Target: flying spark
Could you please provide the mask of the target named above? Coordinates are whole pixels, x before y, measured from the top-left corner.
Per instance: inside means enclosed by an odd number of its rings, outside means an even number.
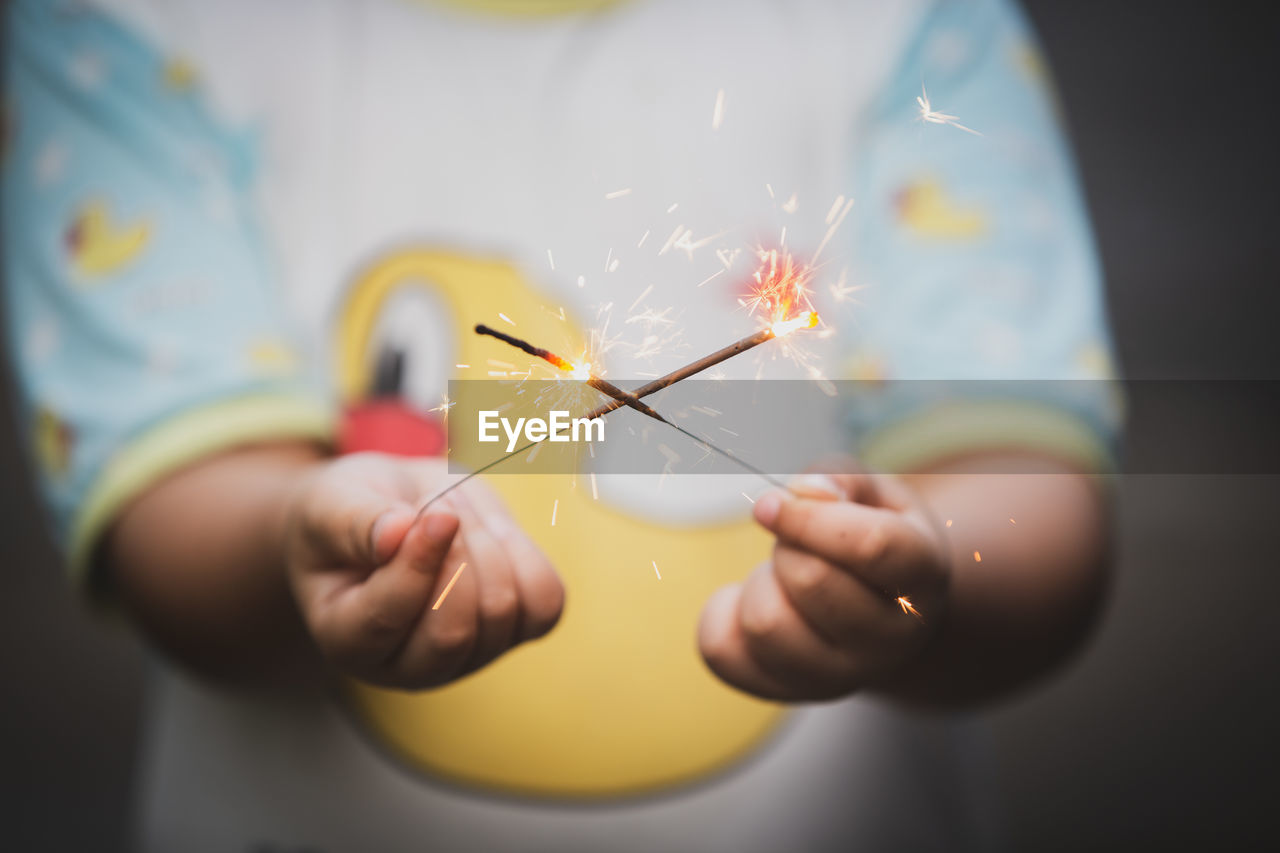
[[[921,615],[907,596],[898,596],[895,601],[901,608],[903,612],[914,616],[922,621]]]
[[[438,610],[443,602],[450,592],[465,568],[467,567],[467,562],[461,563],[433,606],[432,610]]]
[[[721,126],[723,119],[725,100],[725,90],[722,88],[717,91],[711,126],[713,130],[718,130]]]
[[[949,125],[971,134],[981,136],[979,132],[959,123],[957,116],[941,112],[933,109],[929,100],[926,90],[922,84],[922,95],[916,97],[920,113],[920,118],[926,122],[943,125]]]

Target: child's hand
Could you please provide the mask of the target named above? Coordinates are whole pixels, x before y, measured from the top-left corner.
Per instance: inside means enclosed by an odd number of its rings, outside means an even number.
[[[421,688],[442,684],[477,669],[519,643],[545,634],[557,622],[563,603],[564,589],[546,558],[519,529],[494,494],[476,480],[454,490],[415,520],[414,506],[452,480],[441,461],[408,460],[377,454],[356,454],[323,465],[296,493],[288,526],[286,563],[295,598],[315,642],[331,664],[351,675],[385,686]],[[437,610],[432,608],[463,563],[467,564]]]
[[[942,620],[950,571],[942,534],[908,489],[890,479],[857,474],[803,478],[794,493],[772,492],[757,500],[754,509],[755,519],[778,537],[772,560],[758,567],[744,583],[724,588],[711,598],[702,614],[699,641],[702,654],[714,672],[731,685],[768,699],[812,700],[836,698],[885,679],[919,652]],[[912,615],[897,597],[904,596],[920,616]]]

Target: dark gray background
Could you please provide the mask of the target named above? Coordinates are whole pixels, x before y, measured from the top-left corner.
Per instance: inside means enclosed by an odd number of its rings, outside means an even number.
[[[1119,486],[1119,567],[1106,618],[1086,653],[1056,681],[992,713],[1013,841],[1018,849],[1221,848],[1229,838],[1268,838],[1270,811],[1280,799],[1275,729],[1279,714],[1275,632],[1280,584],[1274,541],[1280,477],[1128,476]],[[1110,282],[1110,303],[1123,368],[1134,377],[1280,378],[1280,205],[1276,161],[1280,16],[1270,4],[1032,0],[1028,4],[1053,62],[1071,123]],[[142,662],[139,649],[123,632],[95,624],[75,601],[44,541],[5,411],[0,442],[0,511],[6,582],[0,601],[0,669],[6,685],[0,711],[0,835],[7,850],[118,850],[131,810],[131,770],[140,722]],[[1165,413],[1137,410],[1128,437],[1136,449],[1185,430],[1212,431],[1214,411]]]

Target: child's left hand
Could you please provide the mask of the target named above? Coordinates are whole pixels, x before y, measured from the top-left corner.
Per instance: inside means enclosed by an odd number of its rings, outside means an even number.
[[[724,588],[713,596],[703,611],[699,633],[700,650],[712,670],[727,683],[764,698],[795,701],[836,698],[887,679],[922,650],[941,623],[946,602],[950,568],[943,534],[913,493],[894,479],[860,474],[803,477],[793,492],[770,492],[754,504],[755,520],[778,537],[771,560],[757,568],[745,582]],[[919,616],[910,613],[898,596],[903,596]]]

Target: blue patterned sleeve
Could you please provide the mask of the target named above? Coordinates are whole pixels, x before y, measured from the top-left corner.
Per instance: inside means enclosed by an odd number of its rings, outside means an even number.
[[[1104,312],[1101,276],[1087,216],[1042,55],[1021,12],[1007,0],[938,0],[929,4],[898,65],[863,118],[855,164],[855,277],[861,286],[856,349],[845,365],[845,377],[890,380],[880,394],[855,407],[852,418],[861,453],[898,469],[983,446],[1019,445],[1067,456],[1089,467],[1105,466],[1118,419],[1109,388],[1111,353]]]
[[[23,428],[58,534],[75,567],[84,568],[96,539],[122,504],[172,469],[226,446],[276,436],[325,437],[330,419],[322,391],[303,371],[250,209],[254,157],[250,138],[219,125],[202,99],[195,68],[146,44],[112,19],[76,4],[24,2],[8,3],[3,198],[5,310]]]

